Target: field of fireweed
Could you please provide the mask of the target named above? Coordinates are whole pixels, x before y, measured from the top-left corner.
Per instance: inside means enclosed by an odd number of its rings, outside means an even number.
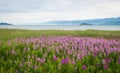
[[[41,36],[39,37],[22,38],[18,38],[2,43],[1,41],[0,44],[0,73],[120,73],[120,39],[112,39],[98,38],[84,37],[66,36]]]

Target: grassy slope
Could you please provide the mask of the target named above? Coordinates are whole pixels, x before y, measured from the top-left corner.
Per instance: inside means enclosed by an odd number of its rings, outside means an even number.
[[[23,37],[30,37],[45,36],[55,36],[53,35],[58,36],[60,36],[69,35],[83,37],[84,36],[88,37],[86,36],[91,37],[97,37],[112,38],[120,38],[120,31],[105,31],[91,30],[82,31],[78,30],[70,30],[72,31],[68,30],[70,31],[66,30],[24,30],[10,29],[0,29],[0,40],[4,40],[4,41],[16,38]]]

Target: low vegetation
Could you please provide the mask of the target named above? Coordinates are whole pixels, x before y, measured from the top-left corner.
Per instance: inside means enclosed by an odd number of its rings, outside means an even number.
[[[120,73],[120,31],[105,31],[89,30],[83,31],[77,30],[73,31],[53,30],[22,30],[0,29],[0,73]]]

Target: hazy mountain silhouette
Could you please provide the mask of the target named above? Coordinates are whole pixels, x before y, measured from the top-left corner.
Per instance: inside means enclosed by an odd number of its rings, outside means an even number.
[[[50,21],[43,23],[46,24],[51,24],[55,25],[53,24],[58,25],[79,25],[83,23],[85,23],[95,25],[120,25],[120,17],[116,17],[118,18],[109,18],[97,19],[83,20],[72,20],[68,21],[70,20],[66,20],[56,21],[58,20],[54,21]]]

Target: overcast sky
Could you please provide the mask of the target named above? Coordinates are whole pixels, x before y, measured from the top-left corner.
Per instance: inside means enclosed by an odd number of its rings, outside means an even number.
[[[0,22],[7,22],[15,24],[26,23],[37,23],[49,21],[54,20],[76,20],[87,19],[104,18],[115,17],[119,17],[120,15],[120,0],[0,0]]]

